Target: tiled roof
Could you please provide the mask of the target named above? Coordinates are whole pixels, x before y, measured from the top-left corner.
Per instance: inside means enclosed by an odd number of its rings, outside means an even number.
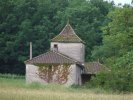
[[[67,23],[67,24],[64,28],[60,33],[60,34],[56,36],[56,37],[51,40],[53,42],[83,42],[76,34],[73,29],[69,23]]]
[[[98,62],[88,62],[90,63],[85,63],[85,73],[88,74],[95,74],[99,72],[107,70],[107,68],[102,64]]]
[[[54,51],[51,51],[47,52],[38,56],[33,58],[30,60],[25,61],[25,64],[73,64],[77,63],[78,65],[79,62],[73,59],[58,52]]]

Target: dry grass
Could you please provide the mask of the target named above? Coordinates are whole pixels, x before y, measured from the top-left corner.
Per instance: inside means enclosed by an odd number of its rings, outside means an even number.
[[[133,100],[133,94],[120,94],[104,93],[97,93],[96,91],[92,90],[77,88],[79,89],[70,88],[69,86],[69,88],[57,85],[43,85],[35,83],[30,85],[25,84],[25,83],[24,79],[10,79],[0,78],[0,100]]]

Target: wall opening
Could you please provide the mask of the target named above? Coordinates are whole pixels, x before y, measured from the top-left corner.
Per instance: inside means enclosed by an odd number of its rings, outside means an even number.
[[[54,50],[57,51],[58,51],[58,45],[56,44],[54,44]]]
[[[92,76],[96,76],[93,74],[81,74],[82,80],[82,84],[86,84],[84,83],[89,82]]]

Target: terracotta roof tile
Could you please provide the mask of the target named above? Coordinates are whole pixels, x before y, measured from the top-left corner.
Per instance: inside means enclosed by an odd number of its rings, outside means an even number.
[[[107,68],[102,64],[98,62],[88,62],[90,63],[85,63],[85,73],[90,74],[95,74],[99,72],[107,70]]]
[[[60,34],[56,36],[56,37],[51,40],[53,42],[83,42],[76,34],[70,24],[68,23],[60,33]]]
[[[58,52],[54,51],[50,51],[48,52],[47,52],[36,57],[35,57],[30,60],[25,61],[25,64],[68,64],[81,63],[73,59]]]

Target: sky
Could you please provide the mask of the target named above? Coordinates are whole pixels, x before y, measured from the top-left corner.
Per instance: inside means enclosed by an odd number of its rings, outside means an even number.
[[[131,1],[133,0],[113,0],[116,5],[118,5],[118,3],[121,3],[123,6],[126,2],[126,4],[131,4]],[[108,1],[113,1],[111,0],[105,0]]]

